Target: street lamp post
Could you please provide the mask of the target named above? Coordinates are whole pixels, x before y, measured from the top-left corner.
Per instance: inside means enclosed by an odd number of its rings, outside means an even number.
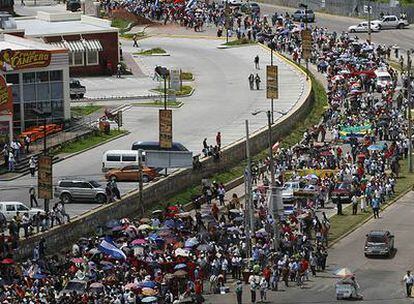
[[[409,172],[412,173],[413,171],[412,150],[412,125],[411,104],[411,63],[410,52],[408,49],[407,54],[407,75],[408,79],[407,84],[407,89],[408,109],[408,141],[409,139],[408,148],[408,152]]]
[[[251,198],[252,194],[252,186],[251,169],[250,146],[249,129],[248,120],[245,121],[246,129],[246,151],[247,165],[245,173],[245,189],[246,193],[245,198],[245,230],[247,242],[247,257],[250,257],[251,251],[251,235],[254,234],[254,210],[252,210],[252,202]]]
[[[372,32],[371,27],[371,5],[370,0],[368,0],[368,41],[370,45],[371,43],[371,36]]]

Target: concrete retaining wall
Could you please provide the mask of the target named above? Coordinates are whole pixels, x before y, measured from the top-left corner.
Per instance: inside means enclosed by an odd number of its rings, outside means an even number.
[[[24,258],[30,256],[34,246],[43,236],[46,241],[46,248],[49,253],[58,251],[66,247],[76,241],[79,237],[94,233],[99,226],[112,219],[135,216],[140,214],[141,209],[138,203],[138,192],[133,192],[126,196],[120,201],[99,207],[77,218],[72,222],[52,229],[41,235],[34,236],[25,240],[21,240],[17,258]],[[240,140],[223,149],[220,161],[215,161],[210,158],[202,160],[202,169],[198,170],[188,169],[183,169],[172,174],[167,178],[158,181],[145,187],[143,193],[144,209],[165,200],[169,197],[192,186],[200,184],[201,179],[210,177],[214,174],[225,171],[245,159],[246,153],[245,140]],[[289,133],[296,122],[304,119],[308,113],[314,101],[314,95],[311,89],[311,83],[308,84],[309,90],[303,93],[303,97],[301,101],[296,104],[289,114],[285,116],[272,127],[273,142],[275,142],[285,135]],[[268,133],[267,126],[251,135],[251,154],[254,155],[264,150],[268,145]],[[287,64],[291,64],[287,60]]]

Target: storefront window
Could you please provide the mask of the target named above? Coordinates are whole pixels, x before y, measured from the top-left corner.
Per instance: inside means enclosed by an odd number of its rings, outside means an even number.
[[[34,84],[25,84],[23,87],[23,96],[24,102],[28,102],[35,101],[36,99],[36,85]]]
[[[7,73],[6,78],[7,83],[14,84],[19,84],[19,74],[8,74]]]
[[[38,82],[49,82],[49,72],[47,71],[43,71],[45,72],[38,72],[36,73],[37,81]]]
[[[84,53],[82,52],[76,52],[74,53],[73,54],[73,65],[77,66],[79,65],[83,65],[84,63]]]
[[[37,101],[45,101],[50,100],[50,87],[49,89],[50,84],[48,83],[42,83],[36,85],[37,97]]]
[[[29,72],[31,73],[24,73],[23,76],[23,83],[34,83],[35,81],[35,73],[33,72]]]
[[[62,70],[58,70],[56,71],[50,71],[50,79],[51,83],[53,81],[62,81],[63,79],[63,75]]]
[[[54,82],[56,83],[51,83],[51,99],[54,100],[59,99],[63,99],[63,83],[61,82]]]
[[[98,53],[97,51],[87,52],[87,65],[98,65]]]
[[[69,66],[73,66],[74,64],[73,58],[73,54],[71,53],[68,54],[69,62]]]

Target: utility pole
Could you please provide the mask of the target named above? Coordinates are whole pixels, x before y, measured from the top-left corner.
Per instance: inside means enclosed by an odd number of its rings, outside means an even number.
[[[274,98],[271,98],[271,122],[273,125],[274,121]],[[271,66],[273,66],[273,42],[271,45]]]
[[[143,169],[142,162],[143,150],[139,149],[141,150],[138,150],[138,160],[139,178],[139,203],[141,210],[142,216],[144,213],[143,194]]]
[[[274,163],[272,147],[272,129],[271,116],[271,112],[269,111],[267,111],[268,123],[268,131],[269,151],[269,157],[270,161],[269,163],[271,179],[271,188],[275,187],[275,180]]]
[[[408,140],[409,138],[408,150],[409,172],[411,173],[413,172],[412,151],[412,125],[411,104],[411,60],[410,55],[411,55],[409,50],[407,50],[407,69],[408,85],[407,89],[408,109]]]
[[[370,45],[371,43],[371,31],[372,33],[371,28],[371,0],[368,0],[368,41]]]
[[[251,161],[250,156],[249,126],[248,120],[245,121],[246,127],[246,150],[247,166],[245,172],[245,187],[246,191],[245,200],[245,223],[247,227],[245,229],[247,241],[247,256],[250,257],[251,253],[251,237],[254,233],[254,211],[252,207],[251,197],[252,195]]]

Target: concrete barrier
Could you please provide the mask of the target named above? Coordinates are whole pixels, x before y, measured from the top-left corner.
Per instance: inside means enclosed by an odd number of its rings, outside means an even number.
[[[139,197],[138,190],[125,196],[119,201],[96,208],[80,216],[70,223],[56,227],[40,235],[36,235],[20,241],[16,258],[25,258],[31,256],[33,247],[38,243],[41,237],[45,237],[47,253],[59,251],[71,244],[81,237],[96,232],[98,228],[112,219],[136,216],[140,214]],[[209,158],[201,160],[202,168],[197,170],[189,169],[180,170],[165,178],[144,187],[143,193],[144,209],[151,207],[186,189],[192,186],[200,184],[201,179],[210,177],[218,173],[226,171],[246,158],[246,144],[243,138],[236,142],[223,148],[219,162]],[[311,82],[308,78],[308,91],[303,92],[303,98],[293,107],[289,113],[281,118],[277,123],[272,126],[272,141],[276,142],[282,137],[289,134],[296,122],[304,119],[309,112],[314,100]],[[255,155],[268,147],[268,128],[264,127],[251,135],[250,142],[251,155]],[[277,55],[286,63],[297,67],[281,56]],[[298,71],[303,74],[302,70]]]

